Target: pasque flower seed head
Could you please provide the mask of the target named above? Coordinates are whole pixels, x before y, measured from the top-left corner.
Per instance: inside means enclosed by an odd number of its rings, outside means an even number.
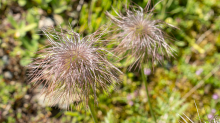
[[[95,47],[95,45],[99,39],[100,35],[99,31],[81,39],[79,34],[71,30],[64,30],[62,29],[58,30],[53,28],[51,29],[43,29],[44,34],[46,35],[49,41],[51,46],[42,50],[37,53],[42,56],[39,57],[30,64],[29,67],[31,69],[29,73],[31,81],[37,85],[44,83],[44,87],[42,93],[46,94],[46,98],[49,98],[50,102],[54,104],[59,103],[63,103],[68,105],[73,102],[75,98],[79,98],[79,99],[87,104],[90,97],[94,97],[94,100],[97,101],[96,96],[96,89],[102,89],[107,92],[109,85],[113,85],[115,84],[111,81],[115,79],[118,83],[117,73],[121,71],[108,61],[105,55],[105,49]]]
[[[149,0],[149,1],[145,9],[144,9],[139,6],[132,6],[127,9],[126,7],[126,14],[124,15],[115,11],[116,15],[118,16],[114,16],[107,12],[106,13],[106,14],[118,28],[116,29],[118,33],[116,33],[113,37],[120,41],[119,45],[116,47],[115,52],[119,54],[123,54],[126,53],[130,54],[136,58],[137,59],[136,61],[142,62],[143,60],[148,61],[149,58],[153,61],[151,62],[158,61],[160,62],[162,59],[159,57],[168,57],[173,56],[173,50],[168,44],[166,41],[167,40],[169,36],[162,30],[162,26],[173,26],[162,21],[153,19],[153,13],[154,7],[151,9],[149,9],[150,4],[151,0]]]

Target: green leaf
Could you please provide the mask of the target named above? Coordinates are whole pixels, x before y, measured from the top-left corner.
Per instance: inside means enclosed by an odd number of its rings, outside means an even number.
[[[24,32],[25,30],[26,32],[31,30],[37,27],[37,24],[35,23],[33,23],[28,25],[24,28]]]
[[[116,123],[116,119],[114,118],[113,111],[111,109],[109,112],[108,110],[107,117],[106,115],[104,123]]]
[[[182,47],[186,45],[186,42],[182,41],[177,41],[174,43],[178,46]]]
[[[26,6],[27,1],[25,0],[18,0],[18,4],[23,7],[25,4]]]
[[[7,15],[9,16],[7,18],[10,23],[14,28],[18,28],[18,24],[11,15]]]
[[[67,6],[63,5],[65,6],[60,6],[57,8],[55,8],[54,13],[58,14],[62,12],[67,9]]]
[[[78,112],[75,112],[67,111],[66,110],[65,115],[72,116],[74,117],[79,116]]]
[[[31,58],[29,57],[25,57],[20,60],[20,65],[25,66],[29,64],[30,62],[31,64]]]

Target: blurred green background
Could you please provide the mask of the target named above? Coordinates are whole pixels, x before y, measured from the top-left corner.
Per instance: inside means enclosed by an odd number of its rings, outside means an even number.
[[[58,123],[62,122],[73,123],[92,123],[93,121],[89,111],[84,109],[74,109],[71,111],[67,111],[60,106],[56,107],[51,107],[45,104],[39,96],[39,89],[33,88],[28,84],[25,66],[31,62],[31,58],[36,57],[35,52],[48,44],[48,42],[40,30],[43,26],[60,26],[64,28],[70,26],[85,36],[97,30],[101,25],[111,22],[105,15],[105,10],[114,14],[112,7],[123,12],[125,4],[134,3],[142,7],[146,6],[148,0],[133,0],[132,2],[128,0],[30,0],[0,0],[0,100],[0,122],[11,123],[23,123],[27,122],[34,123],[43,122],[48,123],[52,122]],[[154,71],[149,68],[147,64],[145,69],[148,74],[149,89],[154,110],[158,122],[163,123],[174,123],[182,121],[179,115],[184,117],[183,113],[197,123],[199,119],[195,103],[196,103],[200,117],[204,121],[209,119],[215,115],[219,115],[220,101],[220,69],[220,0],[164,0],[156,6],[154,13],[154,18],[160,19],[179,28],[180,30],[165,28],[164,31],[171,35],[174,39],[170,44],[176,51],[176,57],[169,60],[165,60],[163,64],[155,64]],[[121,78],[123,83],[117,87],[117,90],[110,90],[110,97],[99,91],[98,98],[99,103],[96,108],[99,121],[105,123],[139,123],[154,122],[150,114],[144,86],[141,79],[140,71],[128,71],[128,63],[122,61],[116,65],[125,73]],[[152,0],[152,5],[154,5],[160,0]]]

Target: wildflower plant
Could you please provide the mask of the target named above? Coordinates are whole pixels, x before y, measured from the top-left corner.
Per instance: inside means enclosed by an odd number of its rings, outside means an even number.
[[[118,42],[119,40],[119,45],[115,47],[115,52],[120,55],[122,54],[125,55],[130,55],[137,60],[130,66],[130,70],[135,64],[136,63],[138,63],[135,68],[139,65],[141,68],[142,80],[144,81],[150,109],[151,114],[153,117],[155,122],[156,122],[156,118],[153,112],[152,106],[151,105],[147,87],[147,79],[145,74],[144,73],[144,63],[149,61],[149,59],[154,63],[155,61],[162,62],[164,56],[168,58],[172,56],[173,56],[174,50],[170,47],[166,41],[172,39],[163,31],[163,27],[175,27],[160,20],[158,20],[153,18],[154,14],[153,13],[155,5],[151,10],[150,8],[151,0],[149,0],[145,8],[143,9],[142,7],[138,6],[131,6],[127,8],[126,9],[126,14],[122,14],[122,12],[116,12],[115,10],[116,16],[114,16],[108,12],[106,12],[106,14],[112,21],[116,26],[117,28],[112,30],[118,32],[112,37],[115,38]]]
[[[29,65],[30,71],[29,70],[30,81],[36,85],[44,84],[43,92],[51,103],[55,104],[59,102],[60,103],[66,104],[66,108],[77,99],[80,99],[84,104],[89,105],[91,98],[94,98],[95,103],[97,103],[97,98],[96,91],[99,89],[108,92],[108,86],[114,85],[119,82],[116,74],[120,73],[120,70],[108,61],[106,57],[107,51],[102,48],[96,46],[102,34],[98,31],[81,39],[80,35],[72,30],[57,29],[51,28],[46,28],[42,30],[47,37],[51,46],[39,51],[40,56],[37,58]]]

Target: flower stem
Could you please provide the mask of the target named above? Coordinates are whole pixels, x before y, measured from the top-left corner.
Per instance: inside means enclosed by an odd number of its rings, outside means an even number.
[[[95,111],[94,106],[95,105],[93,105],[91,100],[89,100],[88,103],[90,111],[94,121],[94,123],[98,123],[98,122]]]
[[[147,77],[146,76],[144,73],[144,64],[141,64],[141,71],[142,79],[144,82],[147,95],[149,107],[150,107],[150,112],[153,117],[153,118],[155,122],[156,123],[157,123],[156,120],[156,118],[154,114],[150,100],[148,89]]]

